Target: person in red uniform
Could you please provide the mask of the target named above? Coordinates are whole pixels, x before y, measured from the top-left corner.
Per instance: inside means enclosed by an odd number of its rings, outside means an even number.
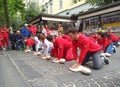
[[[28,27],[29,32],[33,35],[35,36],[37,31],[37,27],[34,25],[30,24]]]
[[[50,35],[50,31],[47,24],[46,26],[45,24],[46,33],[47,31],[47,36]]]
[[[62,37],[63,38],[71,42],[72,42],[72,40],[69,35],[65,34],[63,34]]]
[[[32,46],[35,44],[34,38],[32,36],[29,38],[27,38],[24,40],[26,44],[26,48],[25,52],[30,52],[31,51],[30,48]]]
[[[113,52],[112,47],[113,49],[113,44],[110,36],[106,33],[102,32],[98,32],[98,41],[97,39],[98,44],[102,47],[102,51],[105,53],[109,53],[112,54]]]
[[[105,59],[104,59],[100,57],[101,49],[100,45],[95,43],[88,37],[78,32],[77,30],[73,29],[74,30],[70,30],[68,33],[68,34],[71,38],[73,41],[72,40],[73,44],[73,52],[75,63],[70,68],[71,71],[79,71],[84,68],[81,66],[85,64],[90,60],[90,57],[92,57],[93,63],[93,68],[97,70],[101,68],[103,66]],[[80,50],[80,57],[78,58],[77,52],[77,48],[81,49]]]
[[[112,28],[110,27],[108,27],[108,33],[111,38],[112,42],[113,41],[115,46],[119,46],[118,41],[119,41],[119,37],[116,36],[111,32]]]
[[[3,35],[3,41],[4,39],[3,43],[4,41],[4,47],[8,47],[9,45],[9,41],[8,37],[9,39],[8,34],[9,30],[7,29],[5,25],[1,28],[1,31]]]
[[[1,31],[1,27],[0,30],[0,48],[4,47],[3,46],[3,35]]]
[[[66,40],[61,37],[56,37],[55,39],[52,35],[48,35],[50,36],[47,36],[48,41],[52,42],[54,45],[54,52],[57,52],[53,54],[55,55],[53,56],[57,57],[52,61],[55,62],[60,62],[61,60],[60,59],[64,57],[66,61],[67,60],[72,60],[73,59],[72,48],[72,43],[71,42]],[[65,56],[64,54],[65,52]]]

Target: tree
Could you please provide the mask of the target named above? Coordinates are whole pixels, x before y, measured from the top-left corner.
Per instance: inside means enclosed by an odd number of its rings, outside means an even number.
[[[118,0],[86,0],[86,2],[96,6],[101,6],[105,5],[116,2],[116,1],[120,1]]]
[[[7,27],[9,27],[9,16],[8,9],[8,5],[7,0],[3,0],[4,11],[6,23]]]
[[[24,12],[25,2],[24,4],[23,0],[0,0],[0,7],[1,5],[0,12],[0,21],[1,25],[6,24],[7,24],[7,28],[8,27],[12,24],[11,17],[12,19],[14,15],[15,16],[16,13],[20,13],[20,16],[23,17],[22,13]]]
[[[74,3],[76,3],[82,0],[73,0]]]
[[[28,21],[32,19],[36,16],[42,12],[42,8],[41,10],[42,6],[38,6],[35,2],[29,2],[28,4],[27,2],[27,7],[25,11],[25,19]]]

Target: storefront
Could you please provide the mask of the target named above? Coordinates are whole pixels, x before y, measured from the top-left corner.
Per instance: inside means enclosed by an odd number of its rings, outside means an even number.
[[[78,16],[78,20],[81,20],[82,25],[80,23],[80,26],[84,26],[82,28],[82,29],[79,30],[85,31],[89,31],[94,29],[95,30],[99,29],[97,28],[102,28],[113,27],[113,32],[120,32],[120,1],[117,2],[112,4],[111,4],[98,8],[85,12],[81,14],[76,15]]]
[[[32,20],[28,22],[28,24],[32,24],[41,25],[48,25],[50,30],[57,30],[58,24],[59,23],[61,23],[63,27],[65,33],[66,32],[70,29],[73,28],[74,28],[74,24],[76,21],[77,20],[72,20],[71,17],[63,16],[54,15],[48,14],[41,14],[39,15]]]

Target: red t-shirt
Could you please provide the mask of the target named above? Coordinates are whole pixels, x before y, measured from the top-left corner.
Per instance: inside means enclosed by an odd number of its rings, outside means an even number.
[[[103,51],[104,51],[109,44],[113,42],[108,38],[101,38],[103,39],[98,39],[97,41],[100,46],[101,46]]]

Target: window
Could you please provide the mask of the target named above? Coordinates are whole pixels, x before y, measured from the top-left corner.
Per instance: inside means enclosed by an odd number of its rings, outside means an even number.
[[[46,13],[48,13],[48,6],[46,6]]]
[[[53,5],[52,0],[50,3],[50,13],[54,12],[53,11],[53,7],[52,9]]]
[[[63,0],[59,0],[59,9],[62,9],[63,5]]]
[[[71,0],[71,5],[74,4],[74,0]]]

